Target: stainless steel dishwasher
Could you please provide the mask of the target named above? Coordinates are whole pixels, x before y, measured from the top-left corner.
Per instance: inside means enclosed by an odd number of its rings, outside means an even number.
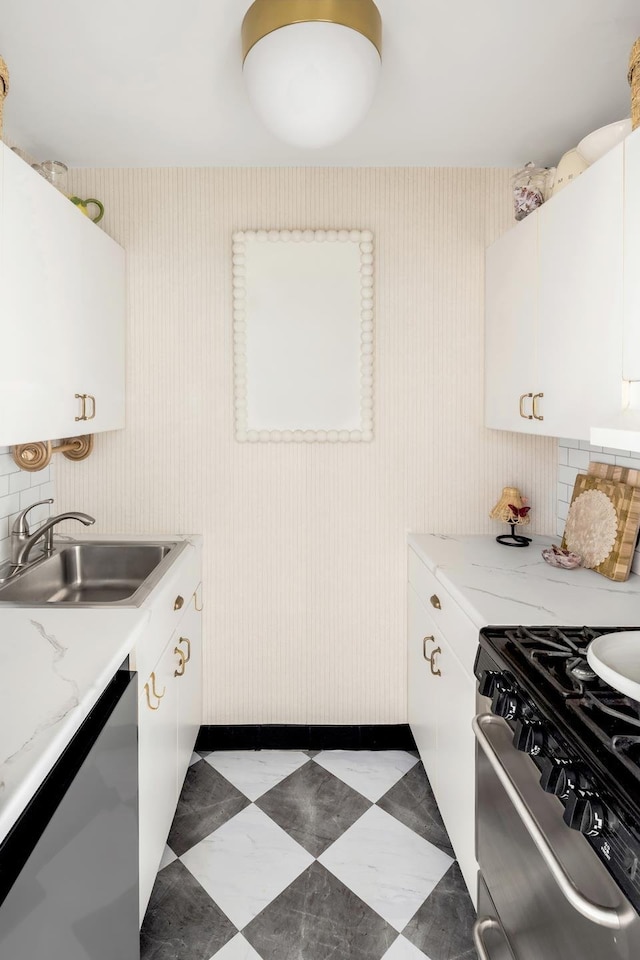
[[[4,960],[139,960],[138,905],[137,724],[136,676],[123,668],[115,676],[19,820],[0,847],[0,957]]]

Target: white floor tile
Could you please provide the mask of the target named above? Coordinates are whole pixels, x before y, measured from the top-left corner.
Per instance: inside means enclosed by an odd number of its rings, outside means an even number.
[[[314,761],[339,778],[374,803],[385,794],[418,762],[417,758],[404,751],[323,751],[314,757]]]
[[[383,956],[382,960],[428,960],[430,959],[405,938],[400,936]],[[216,957],[220,956],[219,953]]]
[[[375,805],[369,810],[317,859],[400,933],[452,864],[451,858]]]
[[[237,928],[241,930],[313,862],[313,857],[259,809],[251,804],[208,837],[193,847],[179,859],[183,863]]]
[[[176,855],[166,844],[164,850],[160,863],[158,870],[160,870],[167,866],[178,858]]]
[[[240,933],[239,933],[211,958],[211,960],[261,960],[258,954]],[[398,960],[402,960],[401,955],[398,955]],[[406,956],[410,960],[409,955]]]
[[[290,750],[267,750],[263,751],[214,751],[204,759],[253,802],[308,761],[309,757],[302,752]]]

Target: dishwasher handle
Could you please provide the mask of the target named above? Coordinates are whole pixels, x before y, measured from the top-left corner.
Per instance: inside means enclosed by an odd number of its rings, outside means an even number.
[[[538,850],[562,894],[575,910],[587,919],[598,925],[617,931],[632,919],[630,909],[621,911],[592,902],[579,891],[556,856],[546,837],[528,808],[517,786],[511,778],[485,731],[490,726],[507,727],[503,722],[491,714],[485,713],[473,718],[472,725],[476,739],[511,802],[528,834]]]

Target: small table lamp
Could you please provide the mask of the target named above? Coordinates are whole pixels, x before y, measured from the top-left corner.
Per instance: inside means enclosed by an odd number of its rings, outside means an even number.
[[[509,524],[511,528],[511,534],[497,536],[496,541],[504,545],[519,547],[527,547],[532,540],[525,536],[515,534],[515,525],[528,525],[530,521],[529,513],[530,508],[523,499],[518,489],[514,487],[505,487],[498,502],[490,514],[490,518]]]

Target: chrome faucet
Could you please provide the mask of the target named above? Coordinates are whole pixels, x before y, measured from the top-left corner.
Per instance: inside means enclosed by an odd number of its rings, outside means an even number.
[[[27,519],[28,513],[36,506],[53,503],[54,499],[50,498],[31,505],[19,513],[12,528],[11,537],[11,563],[16,572],[24,568],[28,563],[31,550],[39,540],[43,538],[43,556],[50,556],[53,551],[53,528],[59,523],[65,520],[77,520],[88,526],[95,522],[95,518],[80,512],[71,512],[53,516],[43,523],[35,532],[31,533]]]

